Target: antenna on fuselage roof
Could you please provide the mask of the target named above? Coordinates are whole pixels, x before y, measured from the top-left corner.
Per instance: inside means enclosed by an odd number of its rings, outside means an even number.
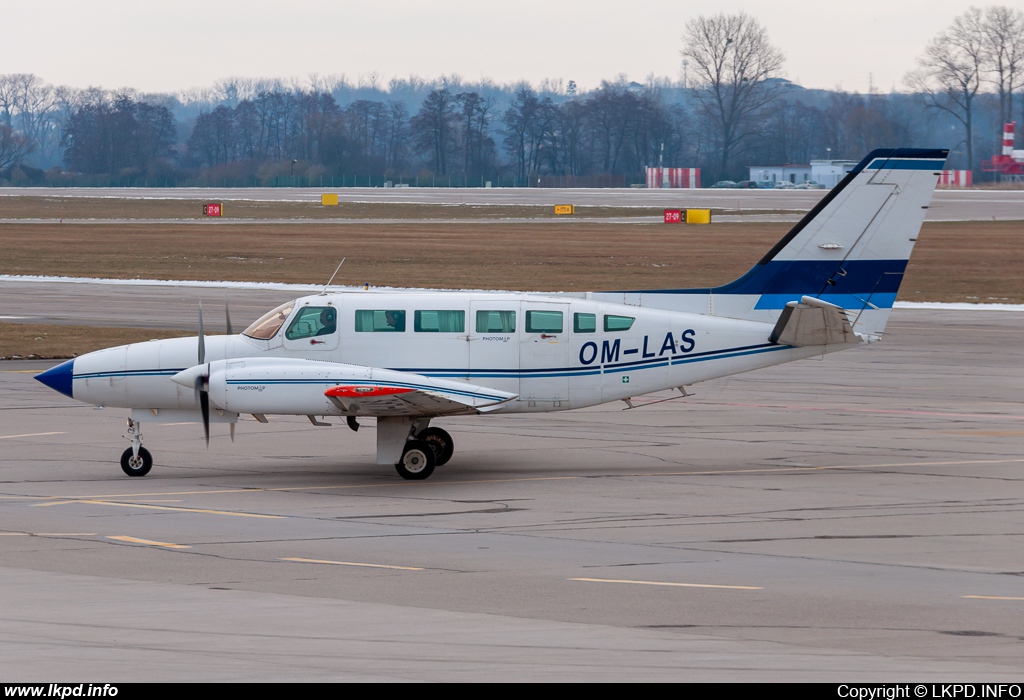
[[[321,293],[321,296],[327,294],[327,290],[340,270],[346,258],[343,258],[336,269],[334,273],[329,280]]]

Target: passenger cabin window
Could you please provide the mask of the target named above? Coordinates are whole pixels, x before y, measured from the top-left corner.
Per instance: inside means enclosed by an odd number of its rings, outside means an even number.
[[[415,332],[465,333],[465,312],[461,310],[446,311],[442,310],[416,310],[414,317],[414,328]]]
[[[294,308],[294,302],[287,302],[263,315],[241,333],[244,335],[255,339],[266,340],[272,339],[283,325]]]
[[[574,333],[596,333],[596,315],[587,313],[574,313]]]
[[[476,313],[476,333],[514,333],[516,328],[516,311],[494,310],[478,310]]]
[[[356,310],[355,315],[355,332],[404,332],[406,312],[401,310]]]
[[[563,328],[563,315],[561,311],[552,311],[528,310],[526,313],[526,333],[561,333]]]
[[[298,312],[286,331],[285,337],[289,340],[296,340],[332,334],[337,331],[337,310],[333,307],[304,307]]]
[[[604,330],[607,332],[625,331],[630,329],[635,320],[633,317],[629,317],[613,315],[604,315]]]

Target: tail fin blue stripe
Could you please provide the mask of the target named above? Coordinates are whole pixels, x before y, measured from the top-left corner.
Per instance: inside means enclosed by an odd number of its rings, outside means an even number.
[[[894,159],[875,159],[864,169],[871,170],[875,170],[884,168],[898,170],[942,170],[944,164],[944,160]]]
[[[876,293],[852,294],[822,294],[816,297],[825,302],[847,309],[858,309],[868,307],[873,307],[879,309],[891,309],[897,296],[897,292],[874,292]],[[799,295],[789,294],[762,294],[753,308],[760,310],[783,310],[789,302],[800,301]]]
[[[795,300],[801,295],[815,295],[819,293],[848,294],[861,294],[897,292],[908,260],[865,260],[859,259],[842,262],[823,260],[774,260],[764,264],[759,264],[735,281],[716,288],[657,290],[662,294],[791,294]],[[636,293],[644,290],[634,290],[628,293]]]

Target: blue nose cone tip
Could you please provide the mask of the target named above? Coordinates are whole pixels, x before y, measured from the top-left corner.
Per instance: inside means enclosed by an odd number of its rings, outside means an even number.
[[[73,374],[74,360],[72,359],[49,369],[35,376],[35,379],[52,389],[61,393],[69,397],[73,398]]]

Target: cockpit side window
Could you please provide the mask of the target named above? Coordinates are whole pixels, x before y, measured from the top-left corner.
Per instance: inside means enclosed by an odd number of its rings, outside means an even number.
[[[264,340],[268,340],[274,337],[290,315],[294,307],[294,302],[287,302],[265,314],[241,333],[244,335],[255,339]]]
[[[332,334],[337,331],[337,310],[333,307],[317,307],[309,306],[303,308],[298,312],[286,331],[285,337],[289,340],[296,340]]]

